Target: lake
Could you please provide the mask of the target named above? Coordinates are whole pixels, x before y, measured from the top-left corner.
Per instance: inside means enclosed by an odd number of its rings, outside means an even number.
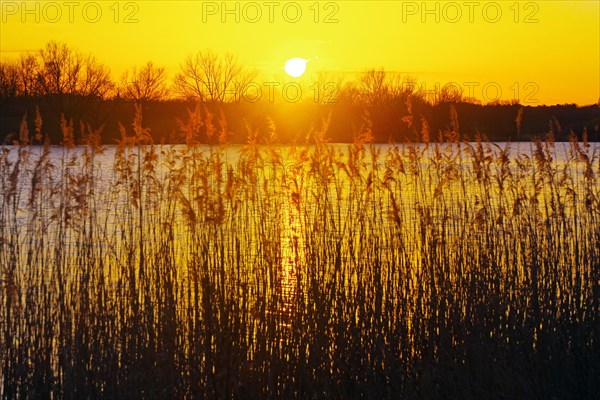
[[[462,397],[487,395],[486,386],[507,397],[547,396],[557,393],[586,393],[577,383],[598,365],[600,282],[600,144],[542,142],[388,145],[319,143],[309,146],[106,146],[101,149],[28,146],[0,148],[0,302],[2,397],[30,394],[59,397],[167,397],[242,398],[250,394],[258,398],[356,397],[436,398],[436,389]],[[490,365],[501,365],[500,376],[491,371]]]

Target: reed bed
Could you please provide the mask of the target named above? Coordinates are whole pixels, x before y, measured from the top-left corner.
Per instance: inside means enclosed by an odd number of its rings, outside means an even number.
[[[250,132],[248,144],[233,158],[224,143],[226,125],[198,109],[179,127],[187,138],[187,146],[154,146],[139,112],[131,128],[122,128],[122,141],[116,149],[99,146],[99,133],[81,126],[84,146],[73,146],[74,127],[63,120],[64,148],[29,144],[43,142],[41,118],[36,118],[34,136],[23,122],[19,144],[0,148],[0,391],[3,398],[165,398],[247,399],[290,398],[438,399],[593,398],[600,390],[600,156],[593,146],[572,139],[567,158],[558,162],[552,138],[532,143],[529,154],[512,154],[510,144],[502,147],[483,141],[459,143],[456,132],[446,132],[449,139],[438,143],[374,146],[367,126],[348,147],[327,144],[326,125],[310,133],[310,143],[302,146],[257,145],[257,135]],[[202,146],[196,140],[201,130],[220,145]]]

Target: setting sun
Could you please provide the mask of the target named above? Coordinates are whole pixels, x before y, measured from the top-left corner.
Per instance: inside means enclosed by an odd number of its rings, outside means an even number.
[[[297,78],[303,75],[306,70],[308,60],[300,58],[290,58],[285,64],[284,69],[286,73],[292,77]]]
[[[600,1],[580,0],[313,0],[309,1],[231,0],[0,0],[0,360],[0,400],[22,398],[125,398],[377,398],[434,400],[440,398],[598,398],[600,359]]]

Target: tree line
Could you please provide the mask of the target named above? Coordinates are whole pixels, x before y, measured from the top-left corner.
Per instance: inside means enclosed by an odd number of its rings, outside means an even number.
[[[351,81],[345,81],[343,76],[323,72],[314,74],[302,88],[294,82],[283,85],[257,85],[258,72],[247,68],[232,54],[223,55],[207,50],[188,55],[182,62],[177,73],[170,79],[165,68],[150,61],[143,65],[130,68],[117,79],[113,79],[109,68],[92,55],[83,53],[63,43],[51,41],[36,53],[25,53],[15,60],[0,62],[0,139],[6,141],[18,128],[24,113],[33,116],[39,109],[45,122],[45,131],[58,143],[61,117],[74,122],[76,127],[83,121],[104,129],[104,140],[109,142],[118,136],[118,123],[131,120],[134,104],[141,104],[151,115],[148,121],[159,141],[177,142],[176,122],[198,103],[203,104],[206,112],[222,113],[227,117],[232,140],[243,141],[249,129],[258,129],[274,121],[287,141],[327,118],[334,141],[349,141],[357,130],[364,129],[366,123],[378,141],[422,140],[424,131],[430,130],[433,137],[449,125],[448,105],[455,105],[459,112],[464,134],[484,133],[496,140],[524,140],[541,133],[556,114],[561,114],[567,129],[598,131],[598,106],[578,107],[570,105],[554,107],[526,107],[524,128],[516,132],[515,119],[521,106],[515,101],[482,105],[477,99],[465,98],[459,88],[449,85],[429,93],[412,78],[390,73],[381,68],[364,71]],[[286,89],[290,89],[293,97],[303,88],[306,92],[300,102],[297,97],[286,102]]]
[[[233,54],[221,55],[207,49],[187,56],[180,65],[178,73],[169,81],[165,68],[150,61],[141,66],[135,66],[124,72],[119,80],[112,80],[109,68],[91,55],[84,54],[63,43],[51,41],[35,54],[24,53],[16,60],[0,62],[0,99],[4,100],[17,97],[65,96],[100,99],[122,98],[139,102],[180,99],[208,102],[238,102],[256,83],[257,71],[246,68]],[[347,82],[339,75],[321,72],[312,77],[312,83],[320,83],[335,92],[330,97],[324,96],[321,102],[343,102],[376,105],[410,94],[434,103],[465,100],[457,88],[450,86],[442,88],[432,97],[419,88],[415,79],[391,74],[381,68],[364,71],[355,81]]]

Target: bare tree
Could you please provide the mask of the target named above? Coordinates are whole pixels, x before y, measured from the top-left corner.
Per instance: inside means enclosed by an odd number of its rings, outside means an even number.
[[[39,66],[38,60],[34,55],[30,54],[21,54],[19,61],[19,79],[22,96],[33,96],[37,94],[37,78]]]
[[[390,89],[386,71],[382,68],[380,69],[373,69],[363,72],[359,78],[358,85],[359,95],[364,103],[371,105],[381,104],[388,100],[390,93]]]
[[[410,76],[403,76],[398,73],[390,73],[381,68],[367,70],[360,74],[357,79],[350,84],[345,86],[341,92],[340,95],[344,102],[350,102],[363,105],[372,106],[380,105],[394,101],[405,102],[408,96],[412,95],[415,91],[417,86],[416,79]]]
[[[108,68],[98,62],[92,55],[84,55],[64,44],[50,41],[38,54],[39,65],[36,76],[36,93],[52,112],[48,114],[50,119],[46,118],[49,123],[45,125],[60,132],[58,116],[64,117],[68,121],[73,120],[77,127],[82,120],[99,125],[106,121],[109,112],[101,101],[113,87]]]
[[[112,86],[108,68],[97,62],[93,56],[85,56],[63,44],[51,41],[39,52],[40,66],[37,77],[37,88],[40,95],[62,95],[67,94],[88,97],[95,97],[102,98]]]
[[[187,57],[181,65],[179,74],[175,77],[174,86],[176,92],[186,98],[212,102],[238,101],[245,92],[255,75],[254,73],[246,70],[233,55],[229,54],[222,57],[210,51],[205,51]]]
[[[437,103],[457,103],[463,100],[462,92],[462,88],[457,84],[451,83],[453,84],[447,84],[442,87],[437,97]]]
[[[101,64],[92,56],[86,56],[84,60],[83,68],[77,80],[77,84],[75,93],[82,96],[104,98],[108,92],[115,86],[110,78],[110,70],[105,66]]]
[[[342,95],[346,85],[343,75],[331,72],[319,71],[311,76],[311,79],[309,89],[312,94],[313,100],[316,103],[336,103],[340,101],[340,96]]]
[[[389,97],[393,99],[398,99],[405,102],[408,97],[413,94],[416,89],[417,83],[415,78],[411,76],[402,76],[399,72],[390,76],[388,83],[388,87]]]
[[[157,67],[151,62],[138,69],[134,67],[131,72],[124,72],[122,79],[122,87],[124,91],[124,97],[140,102],[164,99],[168,94],[168,89],[166,85],[166,75],[164,67]]]
[[[38,61],[34,55],[30,55],[22,54],[18,60],[0,63],[0,97],[33,96],[36,94],[36,83],[38,71]]]
[[[19,71],[18,64],[14,62],[0,62],[0,99],[12,98],[20,95],[19,75]]]

